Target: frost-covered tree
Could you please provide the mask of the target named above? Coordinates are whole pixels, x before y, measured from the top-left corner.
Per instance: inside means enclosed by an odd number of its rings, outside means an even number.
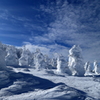
[[[1,42],[0,43],[0,72],[2,70],[6,70],[6,69],[5,56],[5,51]]]
[[[72,75],[83,76],[85,72],[84,69],[84,65],[83,58],[81,54],[81,50],[79,46],[78,45],[74,45],[69,51],[69,59],[68,64],[70,71],[71,69]]]
[[[51,60],[51,64],[53,68],[56,68],[57,66],[57,59],[53,58]]]
[[[16,52],[18,59],[20,58],[23,50],[22,48],[16,48]]]
[[[100,74],[100,65],[99,67],[97,61],[94,61],[94,70],[93,70],[95,74]]]
[[[50,65],[51,63],[51,59],[47,56],[49,55],[44,55],[44,61]]]
[[[19,64],[18,59],[16,48],[13,46],[7,46],[6,50],[7,54],[5,58],[6,64],[7,65],[18,65]]]
[[[35,64],[34,63],[34,53],[31,53],[31,54],[28,60],[28,64],[29,66],[34,68]]]
[[[85,72],[84,76],[92,75],[92,70],[89,62],[86,62],[84,66]]]
[[[70,71],[67,65],[67,63],[64,57],[65,56],[59,55],[57,59],[57,72],[70,74]]]
[[[19,65],[22,66],[29,66],[29,62],[30,63],[32,58],[31,58],[32,56],[31,52],[27,49],[24,47],[20,58],[19,61]]]
[[[49,55],[44,55],[45,68],[48,69],[54,68],[53,67],[51,63],[52,60],[50,60],[52,59],[47,56]]]
[[[90,64],[89,63],[89,62],[86,62],[84,66],[85,72]]]
[[[35,68],[38,69],[45,68],[46,66],[44,59],[44,55],[40,52],[40,49],[36,49],[36,52],[34,54],[34,60]]]

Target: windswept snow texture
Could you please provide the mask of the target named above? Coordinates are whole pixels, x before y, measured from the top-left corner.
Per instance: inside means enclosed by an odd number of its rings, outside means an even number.
[[[31,91],[34,91],[36,89],[44,89],[42,90],[52,88],[57,85],[52,82],[46,79],[44,79],[34,76],[30,74],[20,73],[22,72],[17,73],[13,72],[10,72],[10,74],[6,72],[2,72],[1,74],[0,72],[1,76],[1,77],[3,80],[6,79],[6,84],[7,84],[5,87],[5,80],[4,83],[0,83],[1,92],[0,90],[0,96],[5,96],[10,95],[19,94]]]
[[[39,71],[35,69],[36,70],[28,69],[31,71],[24,71],[24,68],[13,68],[12,66],[13,71],[0,71],[0,81],[3,81],[1,82],[0,83],[0,89],[1,87],[0,94],[0,100],[85,100],[87,98],[91,98],[91,100],[92,100],[92,97],[87,96],[87,94],[81,90],[77,89],[73,87],[68,86],[67,84],[59,81],[60,82],[55,81],[55,84],[52,79],[56,77],[57,78],[63,78],[62,76],[57,76],[54,74],[52,74],[52,78],[49,77],[51,77],[51,73],[50,76],[47,70],[45,70]],[[65,80],[65,76],[64,79],[63,81]],[[33,76],[36,75],[38,76]],[[42,78],[39,78],[40,77]]]

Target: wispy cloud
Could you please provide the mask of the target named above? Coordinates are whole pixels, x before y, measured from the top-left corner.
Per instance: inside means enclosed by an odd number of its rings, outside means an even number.
[[[98,57],[100,48],[99,46],[100,42],[99,40],[100,36],[99,31],[100,33],[100,12],[99,14],[100,6],[100,2],[99,0],[95,1],[86,0],[80,1],[80,3],[76,0],[76,3],[70,2],[70,4],[65,0],[59,0],[55,2],[50,2],[46,4],[48,5],[41,5],[41,10],[45,12],[51,14],[51,16],[55,18],[55,20],[48,25],[48,34],[42,36],[39,36],[39,41],[37,36],[36,39],[38,42],[45,41],[43,42],[50,41],[51,41],[59,45],[62,44],[67,45],[71,45],[71,46],[75,44],[79,44],[83,49],[84,55],[85,60],[89,60],[98,59],[99,61],[100,57]],[[35,39],[34,37],[33,40]]]
[[[9,10],[5,9],[6,10],[2,9],[0,11],[0,19],[1,23],[0,28],[1,32],[3,30],[15,32],[15,31],[20,33],[21,34],[28,34],[27,38],[27,42],[28,41],[34,44],[34,48],[39,47],[41,47],[41,49],[49,53],[50,52],[56,52],[61,53],[61,52],[67,57],[69,47],[70,47],[75,44],[79,44],[82,47],[84,55],[85,60],[89,60],[93,61],[93,59],[100,59],[99,55],[98,57],[100,48],[99,46],[100,44],[99,38],[100,40],[100,0],[56,0],[50,1],[52,0],[47,0],[45,3],[45,4],[40,3],[40,9],[38,4],[38,7],[32,7],[32,4],[31,6],[28,10],[27,8],[27,12],[31,12],[32,15],[27,16],[29,15],[26,14],[25,16],[15,15]],[[0,36],[13,37],[19,37],[19,35],[12,34],[6,35],[8,34],[0,34]],[[22,12],[25,11],[24,7],[23,9],[22,7]],[[10,24],[11,22],[12,26],[10,26],[9,22]],[[26,45],[29,46],[33,44],[31,44]],[[22,37],[24,36],[20,36],[20,38]],[[13,13],[14,11],[14,10],[12,11]],[[37,43],[37,47],[36,45]]]

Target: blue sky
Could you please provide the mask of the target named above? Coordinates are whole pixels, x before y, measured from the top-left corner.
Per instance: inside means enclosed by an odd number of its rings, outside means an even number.
[[[83,54],[85,61],[89,60],[90,61],[96,60],[99,61],[100,59],[99,54],[100,56],[100,0],[8,0],[0,0],[0,41],[3,43],[17,46],[21,46],[27,43],[27,47],[31,49],[38,48],[42,49],[42,53],[43,52],[50,54],[51,52],[63,54],[65,56],[69,55],[68,54],[68,50],[75,44],[80,45],[80,46],[83,50]]]

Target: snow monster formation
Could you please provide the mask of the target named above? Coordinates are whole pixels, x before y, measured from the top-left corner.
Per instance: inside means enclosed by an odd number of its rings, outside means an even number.
[[[53,58],[51,60],[51,66],[53,66],[53,68],[56,68],[57,64],[57,59]]]
[[[5,56],[5,51],[3,47],[2,43],[0,43],[0,72],[2,70],[6,70],[6,69]]]
[[[93,70],[96,75],[100,74],[100,67],[98,65],[97,61],[94,61],[94,70]]]
[[[34,60],[35,68],[39,70],[40,69],[47,67],[46,66],[44,59],[44,55],[40,52],[40,49],[36,49],[36,52],[34,54]]]
[[[70,74],[71,73],[67,65],[67,63],[64,57],[65,56],[59,55],[57,59],[57,72],[60,73],[65,73]]]
[[[10,66],[8,65],[18,65],[19,63],[17,54],[17,50],[16,47],[12,46],[7,46],[6,51],[7,54],[5,58],[6,64],[6,65]]]
[[[72,75],[79,76],[84,76],[85,72],[84,68],[84,64],[83,59],[81,54],[81,50],[79,46],[78,45],[74,45],[69,51],[69,59],[68,64],[70,71],[71,69]]]
[[[86,62],[84,66],[85,72],[84,76],[89,76],[93,74],[92,71],[91,67],[89,62]]]
[[[24,47],[20,58],[19,61],[19,65],[22,66],[30,66],[32,64],[33,60],[32,59],[33,55],[32,54],[29,50]]]

